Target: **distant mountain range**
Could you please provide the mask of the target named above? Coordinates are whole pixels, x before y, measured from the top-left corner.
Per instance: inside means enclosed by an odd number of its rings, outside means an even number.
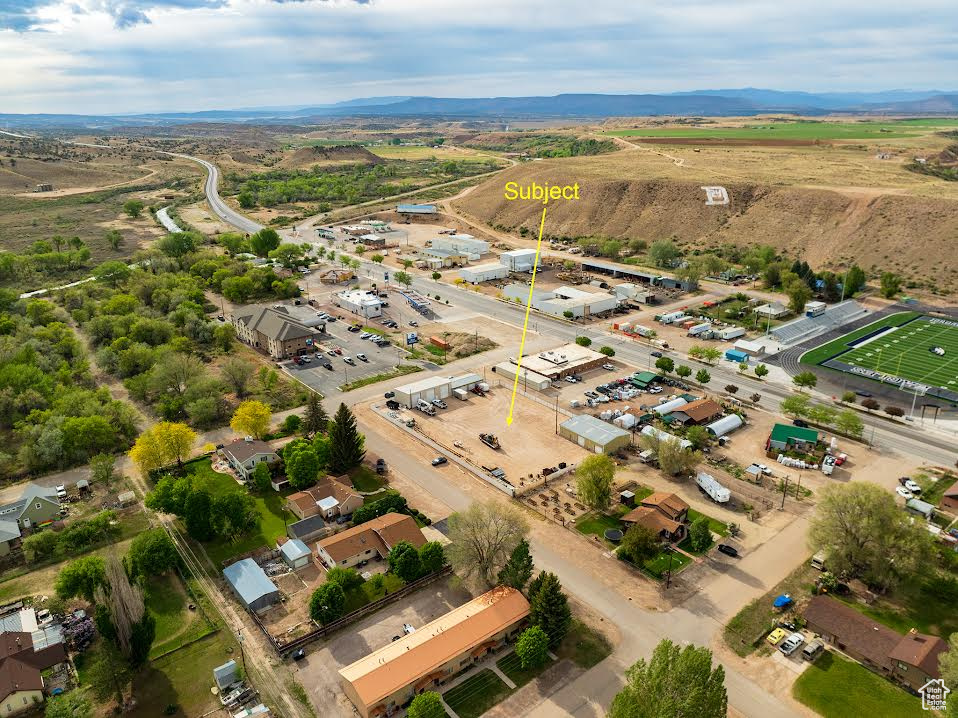
[[[242,108],[230,110],[107,115],[27,114],[0,114],[0,128],[78,128],[103,131],[123,126],[168,125],[202,122],[265,124],[303,124],[333,117],[422,117],[455,119],[588,118],[641,116],[746,116],[769,113],[790,113],[813,116],[840,113],[868,115],[885,114],[958,114],[958,91],[923,91],[895,90],[878,92],[819,93],[743,88],[692,91],[667,94],[563,94],[552,96],[475,98],[452,98],[397,96],[362,98],[322,105]]]

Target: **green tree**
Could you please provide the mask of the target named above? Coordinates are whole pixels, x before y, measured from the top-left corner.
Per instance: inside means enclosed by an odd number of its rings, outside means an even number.
[[[564,310],[563,313],[563,317],[567,319],[573,319],[575,315],[573,311],[569,310]]]
[[[853,296],[865,288],[867,279],[863,270],[858,265],[854,265],[847,271],[844,283],[844,296],[848,298]]]
[[[696,519],[691,523],[689,530],[689,539],[693,549],[699,552],[704,551],[710,547],[713,541],[709,526],[709,522],[707,518],[703,516]]]
[[[47,700],[44,712],[44,718],[93,718],[94,714],[91,702],[79,691],[75,690],[64,694],[52,696]]]
[[[271,412],[269,406],[262,402],[253,400],[248,400],[241,403],[237,408],[231,420],[230,425],[233,430],[242,435],[248,435],[258,439],[263,439],[269,431],[271,422]]]
[[[447,715],[439,693],[432,691],[426,691],[415,696],[407,709],[406,714],[407,718],[446,718]]]
[[[861,418],[855,410],[851,409],[846,409],[839,412],[835,419],[835,427],[838,431],[856,438],[860,438],[864,430],[864,424]]]
[[[921,575],[931,558],[932,548],[931,538],[923,525],[913,522],[911,516],[899,508],[892,493],[877,485],[865,482],[852,482],[845,484],[830,484],[818,494],[816,510],[809,529],[809,546],[826,552],[828,568],[834,573],[860,579],[873,588],[884,591],[903,580],[911,580]]]
[[[226,251],[230,255],[235,255],[244,251],[247,246],[246,238],[238,232],[227,232],[217,236],[217,241]]]
[[[330,441],[330,454],[328,468],[330,472],[337,475],[342,474],[361,464],[365,456],[364,441],[363,435],[359,433],[354,415],[345,404],[341,403],[333,419],[329,424],[328,433]]]
[[[522,631],[515,645],[515,653],[519,658],[523,669],[532,669],[544,666],[549,657],[549,637],[543,629],[536,624]]]
[[[267,257],[271,251],[275,250],[280,244],[280,238],[278,234],[274,229],[268,228],[264,228],[250,236],[249,243],[252,252],[261,257]]]
[[[135,537],[130,547],[128,558],[131,573],[135,576],[151,577],[163,574],[176,567],[179,562],[179,555],[172,541],[166,531],[161,528],[155,528],[139,534]]]
[[[317,455],[309,444],[296,446],[292,451],[284,452],[284,457],[286,468],[286,474],[292,486],[298,490],[303,490],[315,485],[320,469],[320,465]]]
[[[948,641],[949,645],[949,650],[939,655],[939,666],[941,677],[948,687],[958,685],[958,633],[952,633]],[[946,715],[950,718],[958,718],[958,697],[954,697],[954,688],[947,701],[946,706]]]
[[[891,272],[882,272],[880,279],[880,291],[882,296],[887,299],[893,298],[901,291],[901,278],[897,275]]]
[[[662,543],[658,534],[651,528],[637,524],[632,524],[625,533],[620,544],[619,551],[625,555],[632,562],[639,565],[655,557],[659,553]]]
[[[109,260],[98,265],[93,271],[93,275],[96,281],[115,287],[127,280],[132,275],[132,271],[124,262],[117,260]]]
[[[810,410],[810,401],[808,396],[803,394],[799,394],[789,396],[781,402],[780,407],[782,412],[787,415],[797,417],[803,417],[807,416]]]
[[[267,462],[258,462],[255,467],[252,476],[252,482],[255,489],[258,493],[263,494],[267,493],[271,487],[271,474]]]
[[[381,254],[374,254],[370,256],[371,261],[372,261],[378,264],[382,264],[384,261],[385,257]]]
[[[524,590],[526,585],[532,577],[534,565],[528,542],[524,537],[512,551],[508,560],[498,575],[499,584],[510,586],[520,591]]]
[[[690,441],[695,449],[701,449],[708,445],[710,441],[710,436],[707,429],[703,426],[692,425],[686,431],[685,438]]]
[[[540,627],[548,636],[550,648],[556,648],[563,640],[571,624],[571,611],[569,607],[567,597],[562,590],[561,584],[557,576],[551,573],[547,573],[538,583],[536,593],[530,595],[530,609],[529,620],[531,625]]]
[[[770,373],[766,365],[762,364],[757,364],[753,370],[755,375],[760,379],[762,379]]]
[[[344,592],[348,592],[363,585],[364,581],[361,575],[353,568],[344,568],[339,566],[335,566],[327,571],[326,578],[326,583],[336,583],[342,588]]]
[[[60,543],[58,534],[51,530],[35,532],[24,539],[22,545],[23,549],[30,561],[37,562],[54,557]]]
[[[144,208],[144,203],[141,201],[132,199],[125,202],[122,207],[124,212],[133,219],[136,219],[140,217]]]
[[[712,668],[712,652],[706,648],[690,645],[679,647],[666,638],[655,648],[650,662],[641,659],[626,671],[626,685],[615,697],[606,718],[673,718],[677,716],[694,716],[698,718],[726,718],[727,708],[724,668],[720,665]]]
[[[588,347],[592,345],[592,341],[589,337],[585,336],[577,336],[575,340],[576,344],[583,347]]]
[[[742,362],[738,364],[738,370],[740,374],[747,374],[750,365],[746,362]]]
[[[671,358],[662,356],[656,359],[655,366],[658,369],[664,374],[670,374],[674,369],[674,362]]]
[[[814,405],[809,408],[808,418],[813,422],[820,425],[827,426],[831,425],[836,420],[837,410],[829,406],[819,405]]]
[[[202,240],[202,236],[191,232],[175,232],[167,235],[159,240],[155,243],[156,248],[168,256],[175,258],[180,258],[196,250],[197,246]]]
[[[331,583],[327,581],[314,591],[311,597],[309,607],[311,618],[324,626],[342,617],[345,607],[345,595],[341,586],[336,583]]]
[[[841,400],[843,403],[852,404],[856,403],[856,395],[854,391],[845,391],[842,395]]]
[[[406,287],[410,286],[412,282],[412,278],[410,274],[404,271],[397,271],[394,275],[394,280],[398,283]]]
[[[114,229],[106,232],[105,237],[112,250],[116,251],[123,242],[123,235],[118,230]]]
[[[689,377],[692,373],[692,369],[686,365],[680,365],[674,370],[679,377],[684,379]]]
[[[446,565],[446,559],[444,549],[441,543],[437,541],[431,541],[424,544],[419,550],[419,556],[422,567],[422,571],[424,575],[434,573],[441,570]]]
[[[805,371],[793,376],[792,380],[795,385],[801,388],[814,388],[817,383],[817,377],[812,371]]]
[[[92,603],[94,599],[94,592],[97,587],[103,585],[106,580],[105,564],[103,558],[93,555],[74,559],[60,570],[55,581],[55,590],[59,598],[64,599],[80,597]]]
[[[222,364],[220,372],[222,377],[226,382],[229,388],[235,393],[237,398],[242,399],[247,393],[248,386],[253,374],[254,367],[251,362],[238,358],[230,358]]]
[[[306,410],[303,422],[303,430],[307,436],[311,436],[315,434],[325,432],[328,424],[329,418],[322,405],[319,395],[314,392],[310,392],[307,401]]]
[[[292,269],[296,266],[297,260],[301,258],[304,253],[301,246],[293,243],[283,243],[269,253],[269,258],[279,261],[286,269]]]
[[[489,588],[496,585],[499,573],[505,565],[518,543],[528,534],[529,526],[522,514],[510,505],[497,502],[481,503],[476,501],[466,510],[452,514],[448,520],[448,535],[450,542],[446,550],[449,560],[457,574],[466,579],[475,581],[481,588]]]
[[[794,282],[786,288],[786,292],[789,298],[789,309],[796,314],[801,314],[804,310],[805,305],[812,298],[812,292],[808,285],[803,282]]]
[[[598,351],[602,354],[608,357],[615,357],[615,351],[612,347],[608,346],[601,346]]]
[[[604,454],[594,454],[583,459],[576,468],[576,486],[579,499],[593,510],[600,511],[606,511],[611,503],[615,469],[615,463],[610,457]]]
[[[696,372],[695,378],[698,383],[704,385],[710,382],[711,378],[710,374],[706,369],[701,369]]]
[[[671,267],[677,259],[683,255],[674,242],[668,239],[654,241],[650,246],[648,250],[648,256],[655,266],[660,267]]]
[[[203,489],[189,491],[184,502],[183,516],[188,534],[197,541],[210,541],[214,536],[212,521],[212,498],[209,492]]]
[[[145,610],[142,619],[133,626],[130,641],[130,654],[128,660],[131,667],[136,668],[143,665],[147,662],[149,654],[156,636],[156,623],[155,618],[149,610]]]
[[[388,555],[388,564],[391,572],[407,583],[413,581],[422,575],[422,565],[418,550],[408,541],[399,541],[390,551]]]
[[[442,276],[440,272],[435,271],[431,274],[431,278],[435,281],[439,282],[438,281],[441,277]]]

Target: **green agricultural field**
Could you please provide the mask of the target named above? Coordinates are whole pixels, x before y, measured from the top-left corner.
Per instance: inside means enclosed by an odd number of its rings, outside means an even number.
[[[935,120],[910,120],[883,122],[870,121],[858,122],[833,122],[803,121],[759,124],[740,127],[700,127],[646,128],[610,131],[603,134],[622,137],[656,137],[733,139],[752,140],[756,139],[807,140],[843,140],[896,139],[924,135],[934,128],[949,128],[958,127],[958,120],[952,119]]]
[[[958,322],[924,317],[912,311],[889,316],[804,354],[800,362],[848,372],[856,368],[870,370],[958,393]],[[892,329],[872,339],[866,339],[876,332],[888,328]],[[933,353],[932,348],[944,349],[944,354]],[[862,338],[867,340],[856,346],[850,346]]]

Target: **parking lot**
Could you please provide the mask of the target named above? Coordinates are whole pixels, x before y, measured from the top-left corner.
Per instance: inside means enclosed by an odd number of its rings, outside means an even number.
[[[340,688],[339,669],[390,643],[394,636],[402,635],[404,622],[418,629],[471,599],[470,593],[457,586],[458,580],[453,577],[441,580],[414,594],[383,608],[322,642],[318,642],[307,648],[307,657],[296,664],[299,682],[305,687],[318,714],[324,716],[352,716],[356,713]]]
[[[300,366],[291,361],[282,362],[284,366],[299,380],[324,395],[328,395],[338,390],[339,386],[367,377],[390,371],[405,352],[395,345],[380,347],[369,339],[363,340],[361,332],[349,332],[348,327],[360,319],[339,309],[335,317],[341,314],[343,318],[328,324],[321,345],[321,351],[307,363]],[[361,360],[360,355],[366,356],[366,361]],[[353,360],[351,365],[347,358]]]

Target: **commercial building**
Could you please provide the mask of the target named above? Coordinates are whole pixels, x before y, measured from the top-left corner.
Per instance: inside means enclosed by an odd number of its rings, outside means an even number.
[[[432,247],[427,247],[419,250],[419,253],[425,260],[428,266],[434,268],[443,268],[466,265],[469,260],[469,254],[460,250],[448,249],[443,249]]]
[[[588,286],[576,287],[563,286],[551,291],[533,291],[531,306],[538,311],[559,317],[583,318],[612,311],[618,306],[620,301],[618,297],[604,290]],[[503,288],[503,295],[508,299],[518,298],[524,302],[528,299],[529,291],[527,285],[511,284]]]
[[[290,569],[295,570],[306,567],[312,563],[312,556],[311,552],[304,542],[298,539],[291,540],[285,540],[280,546],[280,556]]]
[[[230,319],[241,341],[268,354],[275,359],[283,359],[298,355],[314,352],[323,330],[305,325],[284,311],[271,307],[247,307],[237,311]]]
[[[813,450],[818,442],[819,433],[816,429],[800,427],[788,424],[775,423],[767,440],[767,450],[782,450],[792,449],[803,451]]]
[[[609,361],[605,355],[586,347],[582,347],[574,343],[569,343],[555,349],[527,355],[522,358],[521,366],[551,380],[561,379],[571,374],[590,371]]]
[[[765,343],[759,340],[748,340],[740,339],[734,343],[733,348],[738,351],[743,352],[752,357],[758,357],[766,353],[766,347]]]
[[[478,260],[481,255],[489,253],[490,249],[489,243],[483,240],[477,239],[471,235],[465,234],[453,234],[455,235],[442,236],[436,239],[431,240],[431,247],[437,249],[453,250],[458,253],[464,254],[472,261]]]
[[[522,272],[526,272],[532,270],[535,262],[536,250],[532,249],[519,249],[503,252],[499,256],[499,261],[511,271]]]
[[[905,637],[830,596],[816,596],[811,599],[804,614],[810,630],[818,634],[825,643],[832,645],[872,670],[915,691],[931,680],[940,678],[939,663],[940,655],[948,650],[948,644],[938,637],[921,634],[913,629]]]
[[[407,515],[395,513],[389,513],[322,540],[317,544],[317,554],[327,568],[339,567],[352,567],[364,560],[369,560],[375,556],[386,558],[394,545],[406,540],[418,549],[425,544],[426,540],[413,518]]]
[[[596,453],[610,453],[626,447],[631,443],[631,433],[627,431],[589,415],[577,415],[568,419],[559,425],[559,434],[589,451]]]
[[[321,318],[316,310],[309,306],[303,305],[276,305],[272,308],[286,315],[303,325],[309,327],[316,329],[321,332],[325,331],[326,321]]]
[[[437,214],[437,209],[435,205],[423,204],[398,204],[396,210],[398,214],[427,215]]]
[[[339,671],[344,691],[353,703],[362,718],[394,714],[417,694],[429,690],[435,690],[472,665],[502,648],[520,632],[529,614],[529,603],[519,591],[511,587],[499,586],[357,661]]]
[[[726,360],[737,363],[747,363],[749,359],[749,355],[743,351],[736,349],[727,349],[724,356]]]
[[[622,283],[614,285],[611,289],[612,293],[621,299],[643,304],[652,304],[658,302],[658,294],[649,286],[630,283]]]
[[[776,319],[786,315],[789,313],[789,309],[785,306],[776,302],[764,304],[755,308],[754,312],[760,316],[766,318]]]
[[[373,233],[361,235],[358,239],[358,243],[363,245],[368,248],[381,248],[386,246],[386,238]]]
[[[456,389],[470,390],[481,383],[482,379],[479,375],[470,373],[458,376],[434,376],[394,388],[394,400],[404,405],[408,408],[414,408],[420,400],[430,402],[434,399],[448,399]]]
[[[509,276],[509,271],[507,267],[499,263],[491,262],[472,266],[464,267],[459,270],[459,275],[461,279],[472,284],[477,284],[482,282],[505,278]]]
[[[267,576],[263,569],[251,558],[246,558],[227,566],[223,571],[224,577],[241,603],[249,610],[255,613],[262,613],[280,600],[279,590]]]
[[[350,312],[367,319],[381,316],[382,312],[382,301],[377,295],[367,291],[359,290],[342,291],[336,295],[336,302],[338,306]]]
[[[246,481],[250,480],[257,464],[262,463],[272,464],[279,461],[279,456],[268,443],[255,439],[250,438],[236,440],[224,446],[221,450],[222,454],[232,468]]]
[[[715,421],[707,425],[706,428],[710,435],[717,439],[730,433],[744,425],[743,419],[737,414],[731,414]]]
[[[516,374],[518,373],[519,377],[518,387],[524,390],[532,389],[540,392],[549,389],[552,385],[552,380],[540,374],[531,371],[524,366],[518,368],[515,363],[506,361],[494,366],[493,370],[500,379],[509,383],[515,383]]]

